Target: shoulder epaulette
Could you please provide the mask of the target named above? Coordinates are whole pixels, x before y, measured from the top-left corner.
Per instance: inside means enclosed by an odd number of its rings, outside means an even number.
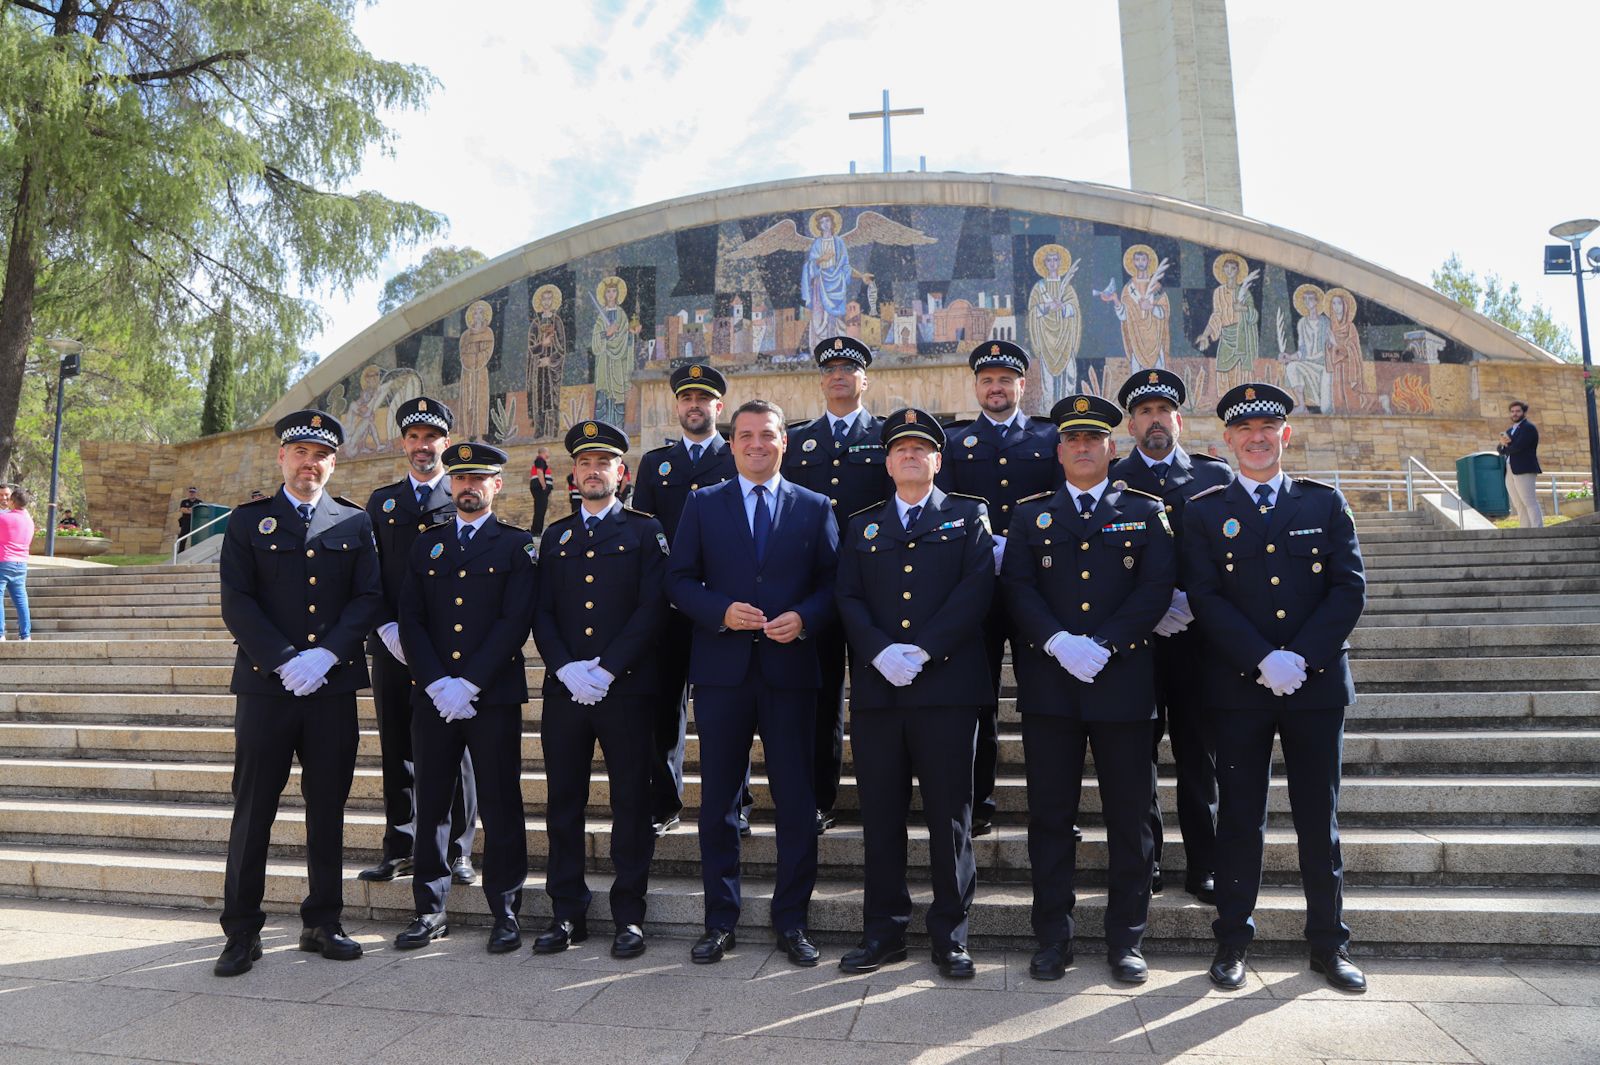
[[[332,496],[334,501],[348,507],[355,509],[364,509],[359,505],[345,497],[339,496]]]
[[[678,443],[678,438],[665,438],[663,443],[657,447],[649,449],[646,454],[661,450],[669,450]]]
[[[1136,488],[1128,487],[1125,483],[1121,490],[1122,494],[1130,494],[1143,497],[1164,505],[1164,500],[1159,496]]]
[[[1227,460],[1220,457],[1211,455],[1205,452],[1191,453],[1189,455],[1191,460],[1228,465]]]
[[[1043,415],[1030,415],[1028,420],[1032,423],[1046,425],[1055,428],[1057,424],[1050,417]]]
[[[875,510],[883,506],[888,500],[880,500],[847,515],[847,520],[852,519],[857,516],[862,515]]]
[[[249,506],[266,504],[272,500],[273,496],[266,496],[262,498],[244,501],[235,505],[235,509]]]
[[[786,424],[786,429],[791,430],[799,429],[807,427],[817,420],[816,418],[809,418],[807,419],[797,419]]]
[[[433,532],[454,524],[454,516],[429,526],[424,532]]]
[[[1297,483],[1306,485],[1310,485],[1326,489],[1332,491],[1337,491],[1334,485],[1314,479],[1306,477],[1297,476],[1292,478]]]
[[[952,421],[941,423],[947,434],[974,425],[975,419],[957,419]]]
[[[622,508],[624,512],[640,517],[649,518],[655,518],[654,514],[633,508],[630,506],[624,505]]]
[[[1225,485],[1214,485],[1197,493],[1189,499],[1191,502],[1223,490],[1228,486]]]
[[[547,523],[547,530],[561,524],[573,522],[577,520],[577,514],[574,512],[563,516]]]
[[[1047,498],[1055,494],[1053,491],[1046,490],[1018,499],[1015,505],[1018,505]]]
[[[979,503],[988,506],[988,500],[983,497],[971,494],[956,492],[947,492],[946,497],[952,498],[962,499]]]

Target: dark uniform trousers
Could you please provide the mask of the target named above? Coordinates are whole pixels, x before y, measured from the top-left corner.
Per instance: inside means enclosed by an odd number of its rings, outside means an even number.
[[[265,863],[252,857],[266,854],[281,795],[297,758],[302,768],[301,788],[305,809],[308,892],[300,908],[303,925],[312,928],[339,921],[342,905],[344,807],[352,784],[358,738],[355,693],[299,697],[241,694],[237,697],[233,791],[235,806],[229,842],[222,927],[226,935],[258,933],[264,925]]]
[[[864,937],[902,943],[913,911],[906,881],[907,827],[913,773],[919,783],[928,838],[933,900],[926,923],[935,950],[965,945],[977,873],[971,838],[973,760],[980,712],[991,693],[986,660],[978,641],[979,621],[994,595],[993,545],[983,501],[948,495],[935,487],[920,506],[918,519],[907,530],[895,500],[854,516],[842,541],[836,593],[839,616],[852,646],[852,745],[865,843]],[[870,662],[895,642],[920,647],[929,657],[911,684],[894,687]]]
[[[1364,569],[1350,508],[1336,488],[1315,481],[1284,476],[1270,514],[1264,515],[1241,481],[1192,497],[1184,512],[1183,574],[1196,620],[1207,641],[1203,691],[1215,725],[1219,790],[1216,880],[1218,916],[1212,928],[1221,945],[1248,946],[1254,935],[1252,912],[1259,890],[1274,733],[1282,748],[1307,913],[1305,936],[1315,948],[1333,950],[1345,945],[1350,933],[1342,918],[1342,858],[1336,814],[1342,768],[1343,708],[1356,699],[1346,643],[1366,603]],[[1308,672],[1304,685],[1288,696],[1277,696],[1258,682],[1258,663],[1275,648],[1302,655]]]
[[[464,752],[470,752],[485,835],[480,882],[491,914],[497,917],[517,914],[527,870],[526,825],[521,785],[521,708],[528,698],[522,649],[530,633],[538,588],[534,557],[538,551],[527,531],[502,524],[492,512],[481,520],[469,544],[462,544],[455,520],[423,531],[412,546],[399,609],[400,636],[414,677],[412,735],[417,777],[417,834],[414,862],[413,896],[418,913],[443,913],[450,884],[447,850],[451,830],[449,817]],[[446,677],[460,677],[479,688],[471,718],[446,723],[426,689]]]
[[[366,641],[372,664],[372,685],[379,737],[385,819],[384,858],[413,857],[416,828],[415,771],[412,738],[412,670],[392,656],[375,631]],[[409,553],[416,539],[427,527],[450,518],[455,512],[447,478],[440,479],[425,503],[420,503],[408,477],[374,490],[365,507],[373,526],[379,550],[385,605],[377,625],[398,620],[400,596],[409,565]],[[471,855],[476,832],[477,804],[471,758],[464,754],[460,769],[461,782],[451,808],[450,859]]]
[[[1002,571],[1004,593],[1018,633],[1014,651],[1028,790],[1028,841],[1034,897],[1033,927],[1041,943],[1073,938],[1077,847],[1073,827],[1078,810],[1086,748],[1093,749],[1108,847],[1108,895],[1104,933],[1108,949],[1137,947],[1147,926],[1153,856],[1150,813],[1156,778],[1149,751],[1154,711],[1153,627],[1168,609],[1177,568],[1175,546],[1159,499],[1108,486],[1088,520],[1079,517],[1070,485],[1045,500],[1021,504],[1012,520]],[[1091,683],[1085,685],[1063,669],[1044,649],[1057,631],[1090,636],[1113,654]]]
[[[994,534],[1007,536],[1012,514],[1018,500],[1060,487],[1065,477],[1055,454],[1059,438],[1055,424],[1045,417],[1027,417],[1003,430],[981,415],[974,420],[947,423],[944,427],[948,441],[937,483],[939,488],[985,499]],[[1005,647],[1009,640],[1016,649],[1016,633],[1001,596],[996,595],[983,622],[983,639],[989,665],[993,698],[980,717],[974,765],[974,820],[993,821],[996,808],[994,796],[998,767],[998,704]]]
[[[370,682],[361,644],[383,605],[378,560],[368,515],[347,500],[324,493],[308,526],[281,488],[271,497],[238,506],[226,532],[219,566],[222,616],[238,646],[230,688],[236,696],[233,823],[230,832],[221,925],[228,935],[258,932],[265,922],[262,903],[270,835],[282,791],[298,758],[305,804],[308,892],[301,909],[306,927],[338,922],[342,906],[343,808],[352,784],[357,738],[355,693]],[[275,670],[312,646],[328,649],[337,657],[320,692],[299,698],[286,692]]]
[[[425,693],[418,696],[412,721],[412,736],[415,747],[428,755],[417,763],[417,817],[419,826],[437,826],[431,832],[419,831],[414,854],[413,893],[418,913],[443,913],[451,881],[447,854],[451,832],[450,811],[460,784],[458,769],[468,751],[477,770],[477,796],[489,845],[485,848],[480,872],[482,887],[492,916],[512,916],[520,912],[522,888],[527,873],[526,818],[520,783],[522,721],[520,704],[475,704],[477,715],[464,721],[444,722]]]
[[[854,512],[892,497],[894,488],[885,468],[885,450],[881,442],[883,419],[862,411],[855,415],[850,432],[841,443],[833,437],[827,415],[791,426],[782,470],[784,477],[829,498],[838,527],[843,531]],[[845,633],[836,620],[810,636],[815,642],[821,674],[814,720],[814,788],[817,811],[833,811],[842,772],[845,723],[844,698],[848,648]]]
[[[660,633],[657,658],[659,696],[653,704],[654,751],[651,765],[650,806],[653,821],[664,822],[682,810],[683,769],[689,705],[688,662],[692,644],[693,624],[678,611],[670,610]],[[689,493],[713,485],[737,475],[727,442],[718,437],[714,448],[708,444],[697,463],[691,461],[690,452],[681,439],[644,453],[640,461],[634,496],[634,508],[657,518],[670,542],[674,538]],[[747,792],[743,807],[751,804]]]
[[[1186,884],[1190,886],[1214,871],[1218,795],[1213,727],[1203,699],[1203,689],[1196,681],[1203,669],[1204,640],[1194,623],[1184,632],[1155,638],[1157,718],[1152,739],[1152,761],[1159,765],[1162,736],[1170,736],[1176,783],[1176,809],[1185,855]],[[1201,491],[1233,480],[1232,468],[1224,461],[1205,454],[1191,456],[1178,446],[1168,455],[1166,476],[1159,478],[1136,449],[1112,465],[1109,476],[1138,490],[1161,497],[1179,543],[1186,500]],[[1150,808],[1155,862],[1162,862],[1165,836],[1159,796]]]

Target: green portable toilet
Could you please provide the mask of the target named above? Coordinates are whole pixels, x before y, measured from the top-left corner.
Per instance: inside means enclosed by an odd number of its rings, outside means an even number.
[[[182,546],[185,549],[224,532],[227,525],[226,515],[232,510],[229,506],[203,502],[195,505],[192,511],[191,529],[195,531],[191,539]],[[208,526],[207,523],[213,521],[219,517],[224,519]]]
[[[1495,451],[1479,451],[1457,459],[1456,466],[1459,493],[1467,504],[1489,518],[1505,517],[1511,513],[1510,502],[1504,479],[1504,459]]]

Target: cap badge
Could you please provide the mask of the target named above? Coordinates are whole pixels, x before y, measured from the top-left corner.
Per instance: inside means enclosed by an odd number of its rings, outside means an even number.
[[[597,436],[598,432],[598,427],[594,422],[590,421],[585,423],[583,430],[585,438],[593,438]]]
[[[695,379],[702,377],[703,373],[702,367],[699,365],[694,365],[690,367],[689,373],[689,377]]]
[[[993,344],[991,347],[991,355],[996,356],[1000,355],[1001,351],[999,344]]]
[[[1041,529],[1047,529],[1052,526],[1053,518],[1050,512],[1046,511],[1039,514],[1036,520],[1036,526]]]
[[[1090,403],[1087,397],[1080,397],[1074,402],[1074,411],[1080,414],[1087,413],[1090,408]]]
[[[1247,386],[1244,393],[1245,400],[1252,401],[1256,399],[1256,389]]]
[[[391,512],[395,509],[396,503],[395,498],[389,498],[383,501],[382,510],[386,513]]]
[[[424,399],[420,399],[417,407],[418,411],[428,411],[428,406],[427,401]]]
[[[1231,539],[1237,536],[1241,529],[1241,524],[1237,518],[1231,517],[1223,523],[1222,530],[1224,536]]]
[[[842,338],[835,338],[833,346],[834,350],[842,350],[843,346],[843,342]]]
[[[878,535],[880,527],[877,522],[867,524],[863,531],[864,538],[869,540],[873,539]]]
[[[1148,382],[1151,384],[1155,384],[1159,383],[1159,373],[1153,370],[1148,376]]]
[[[471,458],[472,452],[470,445],[462,444],[457,450],[458,457],[464,461]]]
[[[310,425],[315,428],[320,428],[322,424],[322,420],[320,415],[313,415],[310,421]]]
[[[918,419],[916,411],[912,410],[907,410],[905,417],[905,424],[916,424]]]
[[[275,531],[277,524],[277,520],[270,516],[262,519],[258,526],[258,531],[263,534],[270,534]]]
[[[429,555],[430,559],[437,559],[441,557],[444,551],[444,547],[442,542],[435,542],[430,550]]]

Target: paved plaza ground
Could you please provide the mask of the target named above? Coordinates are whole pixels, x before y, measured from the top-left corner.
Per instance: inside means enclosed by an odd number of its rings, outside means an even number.
[[[0,899],[0,1061],[7,1065],[130,1062],[248,1063],[414,1061],[607,1063],[761,1062],[1064,1065],[1071,1063],[1414,1062],[1556,1065],[1600,1062],[1600,967],[1589,963],[1367,960],[1371,992],[1355,998],[1330,990],[1295,957],[1255,957],[1248,987],[1231,995],[1210,988],[1202,956],[1152,956],[1150,984],[1132,990],[1109,984],[1101,957],[1087,955],[1057,984],[1028,979],[1026,952],[979,951],[979,976],[967,986],[941,981],[923,953],[871,976],[846,976],[833,967],[841,947],[826,945],[822,967],[795,970],[755,932],[719,966],[690,965],[687,940],[653,939],[644,958],[622,963],[608,957],[609,928],[559,957],[488,956],[484,928],[466,927],[431,949],[400,955],[388,945],[398,926],[360,922],[347,928],[368,950],[358,962],[335,963],[295,950],[299,922],[274,915],[264,933],[265,957],[244,977],[221,981],[209,973],[222,941],[212,913],[83,903]]]

